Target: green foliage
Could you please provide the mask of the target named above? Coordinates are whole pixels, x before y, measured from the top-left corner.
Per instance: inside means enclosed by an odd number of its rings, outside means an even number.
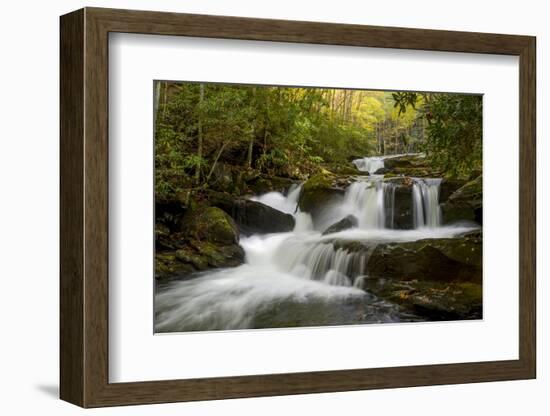
[[[412,92],[396,92],[391,94],[394,101],[394,107],[399,109],[398,114],[406,113],[407,109],[409,106],[416,110],[416,103],[418,99],[418,93]]]
[[[408,108],[415,108],[422,106],[421,114],[427,121],[427,136],[422,148],[426,152],[434,167],[438,168],[450,176],[458,176],[467,177],[473,172],[481,171],[482,167],[482,96],[478,95],[431,93],[418,93],[405,92],[392,94],[395,102],[394,106],[399,109],[399,114],[405,113]]]
[[[212,172],[216,171],[218,164],[230,165],[268,175],[302,179],[321,171],[324,166],[348,166],[353,158],[377,154],[400,153],[422,149],[427,151],[435,164],[460,173],[481,163],[480,142],[468,142],[468,138],[481,136],[481,107],[457,95],[396,92],[338,90],[332,89],[275,87],[167,82],[160,82],[155,89],[155,182],[157,197],[167,199],[183,190],[199,189],[213,184]],[[429,116],[428,135],[424,136],[424,124],[419,122]]]

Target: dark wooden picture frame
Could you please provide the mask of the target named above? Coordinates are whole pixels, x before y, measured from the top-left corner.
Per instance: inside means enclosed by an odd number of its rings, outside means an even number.
[[[343,391],[384,388],[527,379],[536,377],[535,257],[536,207],[535,147],[536,109],[536,42],[535,37],[290,21],[92,8],[84,8],[61,17],[60,61],[61,71],[60,111],[61,152],[60,307],[60,395],[62,399],[83,407],[91,407]],[[304,43],[508,55],[519,56],[520,75],[519,108],[520,201],[519,230],[519,359],[515,360],[298,373],[123,383],[110,383],[108,377],[108,134],[108,36],[110,32]]]

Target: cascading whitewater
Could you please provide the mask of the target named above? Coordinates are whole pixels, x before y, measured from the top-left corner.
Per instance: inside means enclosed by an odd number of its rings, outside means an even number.
[[[404,156],[423,156],[423,153],[410,153],[406,154],[398,154],[378,156],[365,157],[353,160],[352,163],[356,166],[358,170],[363,172],[367,172],[371,175],[375,174],[378,170],[385,167],[385,160],[390,159],[396,158]]]
[[[354,182],[347,188],[342,205],[338,208],[342,216],[353,215],[358,221],[359,228],[368,229],[393,228],[394,223],[395,201],[395,184],[391,182],[386,182],[382,181],[382,176],[374,176],[366,180]]]
[[[260,202],[273,208],[285,213],[292,214],[296,212],[298,200],[302,189],[302,185],[292,184],[288,191],[286,196],[279,192],[274,191],[258,196],[252,197],[251,200],[255,201]]]
[[[363,250],[354,252],[335,246],[334,242],[320,241],[305,242],[299,239],[290,239],[284,244],[278,247],[275,258],[277,266],[281,270],[303,278],[323,282],[331,285],[348,287],[353,285],[357,277],[363,276],[366,271],[366,267],[369,257],[376,245],[365,246]]]
[[[441,226],[441,210],[439,202],[439,195],[441,180],[440,178],[415,178],[414,181],[412,194],[413,198],[413,215],[415,228],[426,227],[430,227],[432,228]]]
[[[211,270],[198,274],[191,279],[169,282],[155,295],[155,331],[183,331],[287,326],[288,321],[295,322],[300,313],[302,325],[316,325],[310,314],[323,313],[323,324],[347,322],[364,323],[365,318],[358,319],[355,311],[343,317],[337,314],[348,313],[342,305],[358,302],[362,311],[370,311],[369,322],[387,322],[400,319],[397,310],[387,311],[387,307],[374,304],[369,294],[362,290],[364,280],[369,276],[368,261],[379,242],[412,241],[427,238],[448,238],[470,229],[466,228],[442,227],[439,200],[440,179],[413,179],[411,199],[415,230],[395,230],[395,196],[399,181],[384,180],[382,175],[371,175],[367,178],[358,179],[347,187],[342,203],[327,208],[329,219],[336,222],[349,215],[357,217],[357,227],[325,235],[320,234],[323,230],[314,230],[311,215],[299,211],[298,203],[302,187],[294,184],[286,194],[272,192],[250,198],[294,216],[296,224],[292,232],[241,237],[240,243],[245,252],[245,263],[235,268]],[[382,157],[367,168],[379,170],[374,163],[383,162]],[[282,314],[281,323],[275,321]],[[302,308],[305,301],[309,308]]]
[[[367,172],[372,175],[377,171],[382,168],[384,168],[384,157],[380,157],[376,156],[377,157],[366,157],[359,159],[353,160],[353,162],[359,171]]]

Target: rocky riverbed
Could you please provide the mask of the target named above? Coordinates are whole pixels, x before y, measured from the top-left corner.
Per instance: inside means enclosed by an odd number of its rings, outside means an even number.
[[[155,226],[156,327],[158,331],[171,331],[348,324],[355,323],[469,319],[482,318],[482,177],[447,178],[430,168],[422,154],[359,159],[344,166],[327,166],[305,180],[272,177],[234,170],[227,166],[220,167],[214,187],[181,193],[168,201],[157,201]],[[199,321],[192,314],[203,315]]]

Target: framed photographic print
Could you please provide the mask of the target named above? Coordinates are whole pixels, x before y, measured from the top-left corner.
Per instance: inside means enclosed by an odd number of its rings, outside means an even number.
[[[61,16],[61,399],[85,407],[92,407],[523,379],[536,377],[535,293],[535,37],[90,8]]]

